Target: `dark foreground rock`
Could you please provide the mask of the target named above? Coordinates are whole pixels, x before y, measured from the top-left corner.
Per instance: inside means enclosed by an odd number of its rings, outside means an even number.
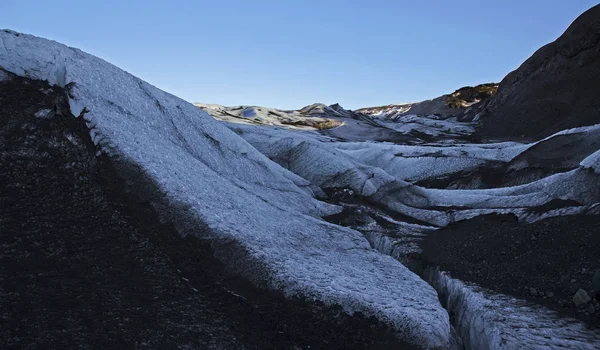
[[[530,138],[539,139],[550,135],[561,130],[600,123],[600,57],[600,4],[580,15],[557,40],[541,48],[517,69],[509,74],[501,81],[497,94],[471,113],[471,117],[480,112],[482,124],[481,133],[484,138]]]
[[[372,319],[344,314],[339,308],[327,307],[299,298],[287,299],[281,294],[256,288],[245,281],[227,274],[209,246],[198,239],[180,237],[171,225],[160,223],[150,205],[131,200],[120,189],[120,180],[112,176],[110,160],[93,156],[95,152],[84,124],[69,115],[63,91],[40,82],[14,79],[0,85],[0,347],[5,348],[240,348],[358,348],[408,348],[398,342],[385,326]]]
[[[572,300],[580,288],[589,294],[593,288],[592,280],[595,272],[600,266],[600,222],[597,217],[587,216],[571,216],[546,219],[532,224],[520,224],[512,215],[490,215],[460,222],[440,230],[430,232],[421,244],[423,251],[422,258],[427,265],[438,266],[460,280],[473,282],[488,289],[532,301],[569,316],[575,317],[596,326],[600,326],[600,312],[597,302],[588,302],[578,305]],[[595,305],[592,311],[589,305]]]

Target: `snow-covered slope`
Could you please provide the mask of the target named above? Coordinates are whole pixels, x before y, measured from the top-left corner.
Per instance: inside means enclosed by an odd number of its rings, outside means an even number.
[[[463,110],[459,108],[452,108],[447,105],[446,100],[449,95],[445,95],[431,99],[419,102],[402,104],[394,104],[385,106],[361,108],[355,111],[369,116],[394,120],[406,115],[426,116],[435,115],[445,118],[458,116]]]
[[[462,137],[469,137],[475,133],[475,124],[468,122],[459,122],[454,118],[449,118],[443,119],[433,115],[423,117],[411,114],[398,117],[391,120],[386,117],[375,118],[379,124],[399,132],[406,134],[411,134],[426,140],[442,137],[449,139],[456,139]]]
[[[454,144],[457,139],[469,139],[475,131],[474,123],[459,123],[454,120],[444,120],[434,116],[419,117],[414,115],[407,115],[393,120],[386,117],[374,117],[344,109],[339,104],[329,105],[317,103],[304,107],[298,110],[282,110],[271,108],[255,106],[239,106],[229,107],[213,104],[194,103],[194,105],[202,109],[218,120],[238,124],[270,126],[276,126],[294,130],[320,130],[322,134],[326,135],[338,140],[349,141],[385,141],[415,143],[421,143],[433,140],[451,140]]]
[[[497,163],[507,163],[530,146],[514,143],[492,144],[464,144],[451,147],[441,145],[421,146],[385,144],[372,144],[355,142],[353,143],[343,143],[335,144],[337,148],[359,160],[363,163],[372,166],[379,167],[395,177],[406,181],[413,182],[434,179],[460,172],[477,169],[484,166]]]
[[[85,118],[99,150],[111,157],[134,190],[149,182],[155,185],[156,191],[141,194],[150,200],[165,220],[171,220],[182,234],[200,235],[211,243],[220,257],[231,269],[260,284],[283,291],[289,295],[303,295],[330,304],[339,303],[348,312],[360,311],[377,317],[393,326],[400,338],[422,347],[445,347],[453,342],[448,315],[439,303],[434,289],[395,260],[374,250],[359,232],[324,222],[318,216],[337,212],[339,208],[314,200],[309,182],[271,161],[248,143],[200,109],[141,80],[96,57],[49,40],[5,30],[0,32],[0,69],[30,79],[47,80],[68,90],[71,112],[80,118]]]

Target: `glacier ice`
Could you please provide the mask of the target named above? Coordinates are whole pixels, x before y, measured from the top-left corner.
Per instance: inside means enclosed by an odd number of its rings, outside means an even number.
[[[452,342],[448,315],[439,303],[435,290],[397,261],[374,250],[359,232],[324,222],[319,216],[338,212],[340,208],[314,199],[310,183],[273,162],[222,124],[212,119],[202,110],[139,79],[96,57],[52,41],[3,29],[0,33],[0,68],[26,78],[44,80],[68,89],[71,112],[87,121],[94,141],[102,151],[120,162],[135,165],[158,186],[158,191],[151,199],[159,211],[172,220],[182,234],[198,235],[210,241],[226,264],[234,254],[242,255],[248,264],[234,266],[237,272],[258,283],[264,283],[289,295],[301,295],[331,304],[340,304],[348,312],[360,311],[368,315],[373,315],[393,326],[401,339],[426,347],[443,347]],[[171,207],[160,207],[159,203],[169,202]],[[365,194],[373,190],[366,185]],[[210,230],[203,230],[202,225],[208,226]]]
[[[430,268],[425,270],[424,277],[440,292],[442,301],[453,316],[453,324],[458,331],[465,346],[472,349],[598,349],[600,345],[600,332],[595,329],[587,328],[584,324],[573,319],[561,317],[554,312],[543,307],[530,304],[524,301],[505,295],[493,293],[475,285],[464,283],[439,270]]]
[[[255,126],[229,124],[229,127],[274,161],[317,186],[324,188],[349,188],[372,201],[399,213],[431,225],[442,226],[479,215],[494,213],[511,213],[529,222],[545,218],[553,214],[531,214],[529,209],[542,207],[554,200],[573,201],[580,205],[561,213],[581,214],[586,212],[590,206],[600,201],[599,177],[588,172],[583,165],[564,173],[558,173],[524,185],[490,189],[459,190],[431,189],[417,186],[402,179],[408,174],[413,174],[412,164],[403,160],[387,161],[390,153],[421,156],[434,152],[442,156],[418,164],[438,168],[436,174],[450,173],[482,161],[492,160],[508,162],[532,146],[509,143],[486,145],[464,145],[453,147],[407,146],[372,143],[351,143],[325,142],[305,132]],[[441,160],[445,157],[458,158],[446,168]],[[424,171],[423,167],[416,166],[417,172]],[[382,166],[372,166],[368,163]]]
[[[600,330],[588,326],[577,320],[562,316],[544,307],[519,299],[482,288],[472,283],[463,282],[454,278],[448,273],[433,267],[417,265],[410,260],[411,248],[406,246],[405,239],[415,232],[406,232],[400,227],[399,236],[389,236],[380,230],[370,230],[364,227],[359,229],[364,232],[373,247],[382,252],[416,267],[422,277],[438,291],[441,301],[451,316],[452,324],[457,331],[464,346],[469,349],[598,349],[600,345]],[[422,227],[420,231],[424,233],[427,228]]]

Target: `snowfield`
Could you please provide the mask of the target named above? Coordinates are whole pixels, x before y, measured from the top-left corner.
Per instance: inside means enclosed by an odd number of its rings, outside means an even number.
[[[0,66],[3,70],[26,78],[44,80],[69,90],[71,113],[88,121],[94,142],[117,162],[132,165],[157,185],[157,191],[150,198],[161,215],[173,221],[182,234],[201,234],[203,225],[208,225],[210,234],[201,238],[210,240],[222,260],[233,269],[254,281],[282,291],[289,295],[301,295],[320,300],[327,304],[340,304],[348,312],[360,311],[377,317],[393,326],[401,339],[423,347],[445,347],[453,342],[448,315],[439,302],[434,289],[394,259],[376,252],[359,232],[324,222],[319,216],[338,212],[339,208],[314,199],[309,182],[271,161],[248,143],[200,109],[145,82],[98,58],[50,40],[4,30],[0,32]]]

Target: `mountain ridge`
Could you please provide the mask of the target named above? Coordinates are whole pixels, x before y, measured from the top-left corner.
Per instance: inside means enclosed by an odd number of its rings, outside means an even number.
[[[505,137],[512,138],[527,137],[540,139],[560,130],[600,123],[600,79],[600,20],[600,5],[596,5],[579,16],[557,40],[542,47],[515,70],[509,73],[500,83],[498,93],[481,106],[480,116],[482,121],[481,132],[487,137]],[[468,118],[474,118],[474,114],[470,114]]]
[[[413,103],[395,104],[373,107],[364,107],[354,111],[360,113],[367,115],[392,119],[396,119],[408,115],[415,115],[421,117],[425,117],[433,115],[443,118],[457,117],[458,118],[462,117],[470,107],[478,104],[496,94],[499,85],[495,83],[485,83],[474,86],[466,86],[458,89],[451,93],[447,94],[428,100]]]

